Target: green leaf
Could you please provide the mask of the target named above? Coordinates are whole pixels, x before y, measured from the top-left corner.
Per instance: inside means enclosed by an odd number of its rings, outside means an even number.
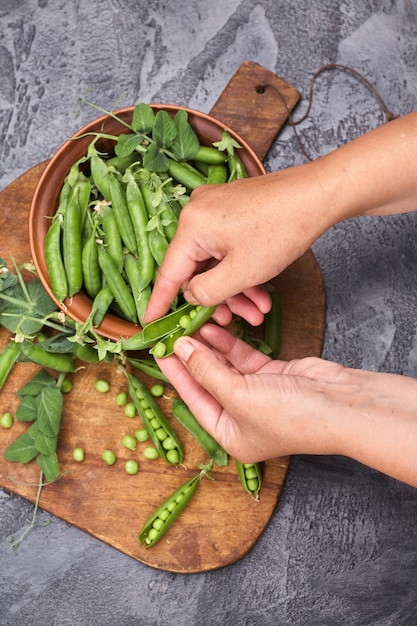
[[[29,381],[17,391],[17,395],[21,398],[25,396],[38,396],[41,392],[46,386],[55,386],[55,379],[44,369],[42,369],[34,375],[30,381]]]
[[[38,412],[38,418],[37,423],[40,431],[50,437],[57,436],[59,432],[63,405],[63,396],[61,391],[56,387],[46,387],[41,391]]]
[[[39,429],[37,421],[29,427],[28,433],[33,440],[36,448],[40,453],[47,455],[53,454],[56,451],[58,438],[57,436],[50,437],[46,435]]]
[[[16,285],[13,290],[13,294],[14,302],[3,301],[0,310],[0,324],[7,328],[11,332],[17,332],[18,330],[24,334],[29,335],[37,333],[42,327],[44,323],[43,318],[57,309],[56,305],[50,297],[38,279],[27,283],[26,287],[30,297],[30,301],[28,302],[20,285]],[[0,300],[2,296],[0,292]]]
[[[15,413],[15,416],[18,421],[27,422],[35,421],[38,416],[38,398],[31,396],[25,396],[21,401]]]
[[[15,274],[9,270],[8,266],[6,262],[3,258],[0,258],[0,291],[7,291],[14,288],[17,283],[17,278]]]
[[[144,156],[143,163],[144,167],[148,170],[152,170],[155,172],[167,172],[170,160],[160,147],[156,141],[152,141],[147,150]]]
[[[132,133],[129,134],[123,133],[118,137],[118,140],[115,146],[115,151],[116,155],[123,157],[128,156],[134,152],[142,142],[143,138],[139,135]]]
[[[47,481],[51,482],[56,480],[59,476],[59,464],[58,459],[56,453],[54,453],[47,455],[40,453],[37,457],[36,461],[39,466],[43,472]]]
[[[51,336],[41,342],[42,348],[46,351],[52,353],[69,354],[73,353],[73,343],[69,339],[68,335],[64,333],[58,333]]]
[[[188,113],[183,110],[179,110],[173,119],[177,129],[177,134],[174,142],[172,146],[172,152],[175,159],[179,161],[194,159],[197,155],[200,145],[198,137],[188,121]]]
[[[241,148],[240,144],[234,139],[230,135],[228,131],[224,130],[222,134],[222,140],[218,142],[213,142],[213,146],[218,148],[221,151],[225,151],[230,155],[234,155],[234,148]]]
[[[4,457],[7,461],[15,461],[23,463],[27,463],[34,459],[38,453],[38,451],[33,440],[28,433],[22,433],[5,451]]]
[[[148,134],[153,128],[155,124],[155,114],[152,108],[148,105],[144,103],[140,103],[134,107],[133,117],[131,125],[134,130],[139,133]]]
[[[152,138],[160,147],[169,148],[172,144],[177,134],[177,127],[170,115],[165,110],[161,110],[156,114],[155,125],[153,129]]]

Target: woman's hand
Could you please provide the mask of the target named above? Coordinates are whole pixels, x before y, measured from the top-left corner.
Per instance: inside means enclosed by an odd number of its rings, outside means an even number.
[[[417,416],[415,410],[417,403],[417,381],[403,376],[354,370],[317,358],[306,358],[287,362],[272,360],[218,326],[208,324],[200,329],[199,340],[192,338],[180,338],[175,345],[175,355],[157,362],[202,425],[224,448],[228,453],[243,462],[255,462],[279,456],[298,454],[338,454],[345,455],[406,482],[417,486]]]

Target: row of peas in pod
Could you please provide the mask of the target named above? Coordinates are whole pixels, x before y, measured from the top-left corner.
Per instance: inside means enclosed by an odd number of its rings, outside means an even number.
[[[151,293],[155,276],[177,227],[178,217],[183,207],[189,200],[191,191],[200,185],[227,182],[247,176],[244,166],[237,153],[240,146],[225,129],[221,140],[209,146],[202,145],[188,120],[188,113],[180,108],[172,118],[166,110],[155,110],[142,102],[134,107],[131,125],[123,122],[128,131],[116,136],[100,133],[93,134],[86,154],[73,165],[60,192],[58,207],[49,227],[45,241],[45,258],[52,290],[59,303],[83,290],[93,302],[89,323],[98,328],[108,311],[124,319],[139,325]],[[214,309],[200,313],[200,317],[204,322],[212,313]],[[180,295],[172,305],[173,311],[182,304]],[[140,341],[133,349],[141,349]]]

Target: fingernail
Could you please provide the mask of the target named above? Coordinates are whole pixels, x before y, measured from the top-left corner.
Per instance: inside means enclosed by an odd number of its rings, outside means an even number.
[[[174,345],[174,351],[177,356],[183,361],[188,361],[194,350],[194,346],[192,342],[188,338],[182,337],[177,340]]]

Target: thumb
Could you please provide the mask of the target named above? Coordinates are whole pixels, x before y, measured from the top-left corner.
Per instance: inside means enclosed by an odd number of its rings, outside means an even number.
[[[191,337],[181,337],[175,342],[174,347],[175,354],[181,361],[187,369],[193,379],[214,397],[222,406],[228,389],[233,388],[232,378],[234,379],[236,375],[232,373],[228,367],[223,362],[218,359],[213,350]]]

